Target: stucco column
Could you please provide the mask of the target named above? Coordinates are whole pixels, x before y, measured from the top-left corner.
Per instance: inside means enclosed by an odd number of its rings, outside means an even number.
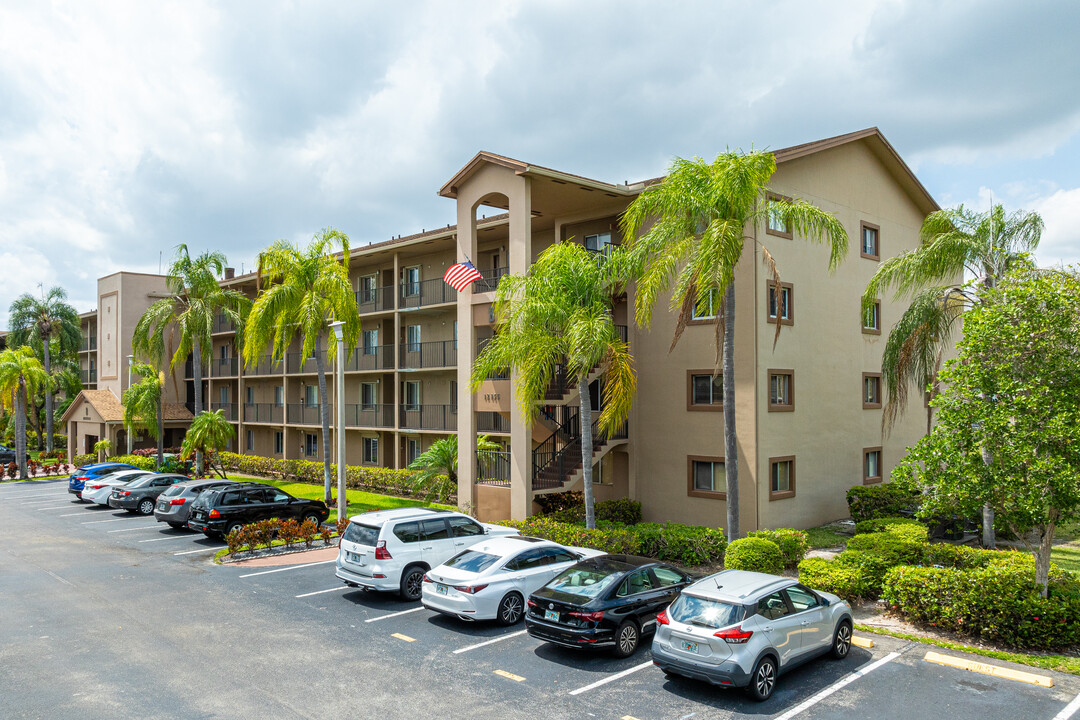
[[[517,371],[511,371],[511,518],[517,520],[524,519],[530,514],[532,501],[531,477],[532,473],[532,441],[530,424],[520,413],[520,401],[517,389]],[[531,188],[529,178],[518,177],[509,195],[509,273],[514,274],[524,274],[530,268],[532,255],[531,230]]]
[[[458,459],[458,489],[457,494],[459,507],[476,509],[477,501],[475,489],[476,471],[476,433],[473,394],[469,386],[471,371],[476,352],[476,334],[472,313],[472,286],[457,295],[458,345],[457,349]],[[472,203],[459,200],[457,207],[457,263],[469,258],[475,260],[477,247],[475,207]]]

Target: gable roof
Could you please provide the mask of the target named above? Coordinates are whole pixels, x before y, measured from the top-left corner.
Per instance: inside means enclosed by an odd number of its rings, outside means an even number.
[[[76,397],[62,417],[61,422],[66,424],[76,408],[81,406],[80,400],[84,400],[92,406],[104,422],[122,422],[124,414],[121,402],[110,389],[83,389]],[[191,421],[194,417],[184,404],[164,403],[162,415],[164,421]]]

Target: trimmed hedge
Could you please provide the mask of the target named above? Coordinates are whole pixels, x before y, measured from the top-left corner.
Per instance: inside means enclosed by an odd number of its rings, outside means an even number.
[[[81,467],[90,464],[96,463],[97,459],[96,454],[90,454],[76,455],[72,462],[75,467]]]
[[[855,524],[855,534],[863,534],[879,532],[888,532],[912,539],[926,540],[928,536],[928,529],[925,524],[915,519],[906,517],[885,517],[861,521]],[[917,530],[911,528],[921,528],[921,533]]]
[[[890,567],[898,565],[915,565],[921,562],[925,541],[912,540],[889,533],[883,532],[856,535],[848,541],[846,547],[847,551],[863,551],[876,555],[886,561]]]
[[[106,460],[112,462],[128,464],[140,469],[154,471],[157,465],[156,458],[152,458],[135,455],[121,455],[119,456],[111,457]]]
[[[595,502],[594,511],[597,523],[617,523],[625,525],[634,525],[641,522],[642,514],[641,502],[626,498]],[[562,522],[577,523],[585,523],[585,511],[583,497],[581,504],[549,513],[543,516]]]
[[[913,513],[917,508],[918,503],[917,494],[893,483],[883,483],[878,485],[852,487],[846,495],[851,518],[857,523],[878,518],[901,516],[906,513]]]
[[[809,549],[808,535],[802,531],[791,529],[783,528],[781,529],[752,531],[747,533],[747,537],[759,537],[776,543],[781,552],[784,566],[788,568],[794,568],[802,561]]]
[[[724,557],[724,564],[726,569],[733,569],[751,571],[773,574],[781,574],[783,567],[783,557],[779,546],[774,541],[759,537],[746,537],[730,542]]]

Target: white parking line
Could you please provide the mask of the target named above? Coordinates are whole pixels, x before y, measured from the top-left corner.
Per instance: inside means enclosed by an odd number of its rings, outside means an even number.
[[[649,661],[620,672],[611,676],[574,690],[568,694],[575,696],[585,692],[596,688],[624,677],[653,665],[652,661]]]
[[[83,524],[94,524],[114,522],[123,521],[128,519],[126,518],[115,518],[117,519],[91,521],[80,523]]]
[[[133,528],[129,528],[117,530],[110,530],[106,533],[116,533],[134,531],[144,530],[149,529],[160,529],[159,525],[155,524],[154,526],[142,526]]]
[[[854,672],[814,695],[802,703],[789,710],[773,720],[789,720],[799,714],[820,702],[826,698],[859,678],[864,676],[900,656],[900,652],[893,652],[860,670]]]
[[[469,646],[455,650],[452,654],[460,654],[475,649],[493,644],[503,640],[519,636],[527,633],[527,629],[515,632]]]
[[[302,598],[332,592],[350,589],[348,586],[342,585],[341,586],[329,589],[306,593],[294,596],[297,598]]]
[[[43,511],[59,509],[70,509],[71,505],[70,504],[66,504],[62,506],[53,506],[41,508],[39,507],[32,508],[38,511]]]
[[[286,567],[246,574],[238,576],[239,578],[243,578],[280,572],[298,569],[331,563],[335,563],[337,559],[310,563]]]
[[[379,616],[365,620],[365,623],[370,623],[382,620],[400,616],[427,609],[422,606],[408,610],[391,613]]]
[[[1077,695],[1074,699],[1059,712],[1052,720],[1069,720],[1080,708],[1080,695]]]
[[[176,536],[170,536],[159,538],[136,541],[140,543],[153,542],[167,540],[173,540],[182,539],[190,541],[193,538],[189,535],[180,535]]]
[[[201,552],[216,551],[226,546],[221,546],[202,548],[195,550],[186,551],[173,553],[174,556],[184,555],[197,553]]]
[[[52,502],[56,500],[54,499],[67,495],[67,493],[46,493],[48,494],[32,495],[28,495],[20,499],[25,501],[20,504],[28,505]],[[31,500],[27,498],[36,498]]]
[[[80,516],[85,516],[85,511],[82,512],[74,513],[57,516],[61,518],[65,517]]]

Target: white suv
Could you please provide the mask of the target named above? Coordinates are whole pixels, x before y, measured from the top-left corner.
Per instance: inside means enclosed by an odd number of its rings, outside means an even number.
[[[518,530],[504,526],[481,523],[461,513],[435,509],[414,507],[364,513],[352,518],[342,537],[336,567],[336,576],[350,586],[383,591],[396,591],[407,601],[421,598],[424,575],[427,571],[442,564],[471,545],[488,537],[520,534]]]

